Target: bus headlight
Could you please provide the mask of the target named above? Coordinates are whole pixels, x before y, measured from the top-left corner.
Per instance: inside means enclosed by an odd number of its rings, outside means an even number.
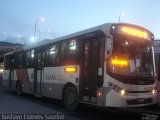
[[[156,92],[156,90],[154,88],[152,91],[152,94],[155,94]]]
[[[125,95],[126,94],[126,90],[119,87],[119,86],[113,84],[111,85],[113,89],[121,95]]]
[[[121,89],[120,92],[121,95],[125,95],[126,93],[127,92],[123,89]]]

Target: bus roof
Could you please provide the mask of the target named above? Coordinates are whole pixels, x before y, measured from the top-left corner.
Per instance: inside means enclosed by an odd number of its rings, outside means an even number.
[[[100,25],[84,30],[74,33],[68,35],[53,39],[46,39],[42,41],[44,42],[39,42],[38,44],[34,44],[29,46],[25,46],[21,49],[20,49],[4,54],[7,55],[22,51],[23,50],[29,50],[37,47],[41,47],[41,46],[50,44],[56,42],[61,41],[63,40],[72,38],[80,36],[84,34],[90,33],[96,31],[100,30],[104,32],[106,36],[112,36],[108,33],[110,32],[110,27],[113,25],[123,24],[135,26],[139,27],[148,31],[148,30],[142,27],[143,26],[138,26],[133,24],[125,23],[107,23]]]
[[[28,46],[24,47],[24,50],[28,49],[32,49],[33,48],[38,47],[49,44],[55,42],[62,41],[63,40],[72,38],[80,36],[84,34],[90,33],[98,30],[103,30],[101,31],[105,30],[104,31],[106,30],[107,31],[108,34],[110,32],[108,31],[107,30],[110,30],[108,28],[113,24],[109,23],[106,23],[108,24],[103,24],[95,27],[84,30],[74,33],[68,35],[53,39],[45,39],[44,42],[40,42],[39,44],[35,44],[31,46]]]

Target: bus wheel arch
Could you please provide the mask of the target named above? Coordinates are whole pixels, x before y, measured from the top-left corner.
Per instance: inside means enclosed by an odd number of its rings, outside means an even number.
[[[16,93],[17,95],[21,95],[22,93],[22,85],[20,80],[17,80],[16,85]]]
[[[79,102],[78,92],[74,84],[70,83],[68,83],[64,86],[63,91],[62,97],[63,99],[63,103],[66,109],[68,109],[70,111],[74,111],[78,108]]]

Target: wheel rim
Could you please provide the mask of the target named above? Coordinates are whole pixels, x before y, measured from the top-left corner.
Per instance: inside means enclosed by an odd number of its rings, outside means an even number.
[[[64,97],[64,104],[67,109],[71,111],[73,111],[77,109],[78,105],[78,96],[75,88],[71,87],[70,87],[66,89]]]
[[[67,99],[66,97],[67,101],[67,102],[69,105],[73,105],[75,103],[76,97],[74,93],[72,92],[71,92],[67,95]]]

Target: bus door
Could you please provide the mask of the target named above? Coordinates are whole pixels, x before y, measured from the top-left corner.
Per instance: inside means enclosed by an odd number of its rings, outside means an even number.
[[[94,39],[90,39],[88,40],[84,40],[83,45],[82,55],[81,72],[81,76],[82,74],[80,81],[80,100],[84,102],[95,103],[97,102],[96,93],[97,95],[97,90],[98,74],[99,59],[100,53],[99,40]]]
[[[36,61],[35,74],[35,86],[34,84],[35,88],[35,93],[39,95],[41,95],[43,91],[44,76],[44,62],[45,52],[43,51],[37,51]]]
[[[12,55],[10,59],[11,59],[11,65],[9,75],[9,88],[14,88],[15,87],[14,83],[12,83],[14,79],[14,59]]]

